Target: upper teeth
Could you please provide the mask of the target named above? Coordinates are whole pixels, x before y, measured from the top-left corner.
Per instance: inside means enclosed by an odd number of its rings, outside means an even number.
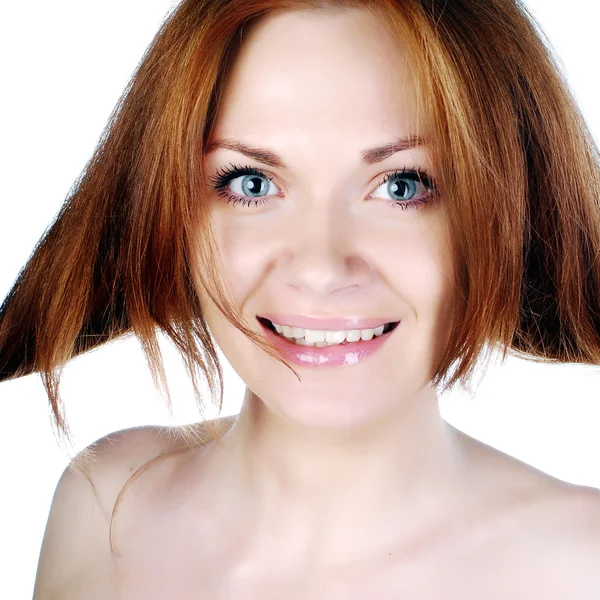
[[[308,344],[320,343],[337,344],[341,343],[345,341],[354,342],[361,340],[367,341],[376,336],[382,335],[384,328],[384,324],[374,329],[346,330],[313,330],[272,323],[277,332],[290,339],[302,339]]]

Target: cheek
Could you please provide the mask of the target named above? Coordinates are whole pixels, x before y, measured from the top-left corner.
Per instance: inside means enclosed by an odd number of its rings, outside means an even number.
[[[269,249],[266,240],[273,240],[272,232],[268,236],[263,227],[258,226],[252,220],[228,217],[228,218],[215,219],[215,233],[218,246],[218,254],[217,259],[219,268],[228,286],[234,301],[239,307],[256,287],[265,269],[265,262],[269,260]]]
[[[433,315],[446,302],[452,289],[452,264],[450,252],[449,233],[440,212],[426,216],[414,213],[404,215],[404,219],[389,220],[385,223],[365,219],[355,225],[348,234],[349,245],[347,251],[367,262],[379,273],[380,285],[373,291],[385,304],[389,302],[387,295],[390,291],[416,313]],[[286,250],[296,230],[297,221],[282,224],[281,219],[255,218],[246,216],[219,215],[214,219],[218,251],[219,270],[224,275],[234,299],[239,305],[255,290],[277,261],[280,254]]]
[[[378,276],[370,294],[387,310],[394,310],[395,302],[399,311],[419,325],[422,334],[434,335],[436,327],[445,325],[454,293],[452,277],[452,260],[449,241],[450,236],[440,211],[420,214],[414,211],[382,222],[363,219],[348,234],[348,245],[346,252],[354,254],[371,265]],[[213,221],[218,250],[218,266],[234,302],[239,308],[257,290],[281,257],[287,251],[298,223],[284,223],[279,219],[216,213]]]
[[[386,235],[380,235],[377,251],[379,258],[378,266],[382,277],[386,280],[386,287],[390,288],[400,304],[407,327],[410,331],[411,343],[398,349],[407,365],[429,363],[433,365],[443,354],[451,330],[454,304],[456,296],[453,273],[453,258],[450,242],[450,236],[443,221],[432,220],[417,227],[404,229],[400,235],[396,232],[390,232]]]
[[[413,313],[424,315],[430,314],[441,303],[447,298],[452,276],[451,268],[452,264],[447,232],[443,229],[442,224],[432,220],[412,224],[405,227],[371,232],[370,241],[365,242],[364,249],[370,244],[370,255],[388,285],[408,304]]]

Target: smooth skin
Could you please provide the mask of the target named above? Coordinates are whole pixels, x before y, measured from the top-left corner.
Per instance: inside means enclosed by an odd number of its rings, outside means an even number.
[[[361,151],[419,133],[410,65],[394,38],[365,10],[342,12],[286,12],[268,17],[246,32],[243,46],[231,71],[211,140],[236,140],[277,153],[288,168],[270,166],[229,149],[217,148],[205,155],[209,175],[232,165],[250,166],[265,172],[268,194],[259,206],[234,205],[211,190],[221,270],[247,321],[260,332],[255,316],[274,312],[321,317],[392,315],[402,323],[376,354],[357,364],[340,368],[297,368],[302,381],[235,330],[216,309],[197,280],[208,323],[220,348],[248,387],[240,416],[219,420],[226,432],[222,447],[210,442],[197,450],[184,449],[155,463],[124,498],[115,523],[114,540],[118,558],[110,557],[107,523],[120,488],[136,467],[174,445],[167,428],[140,428],[112,434],[98,442],[99,456],[91,474],[101,495],[98,506],[85,480],[67,470],[58,485],[42,549],[35,596],[36,600],[113,598],[134,599],[324,599],[590,599],[600,597],[600,496],[597,490],[564,483],[461,433],[441,419],[431,378],[448,333],[454,291],[443,195],[418,208],[394,208],[383,175],[403,168],[425,170],[435,179],[425,145],[397,153],[376,164],[362,164]],[[228,184],[228,193],[240,195],[242,178]]]

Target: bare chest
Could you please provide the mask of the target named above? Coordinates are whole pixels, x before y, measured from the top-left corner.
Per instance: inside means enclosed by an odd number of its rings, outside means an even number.
[[[580,504],[568,502],[531,502],[518,509],[487,511],[490,516],[471,524],[468,518],[458,520],[454,512],[449,518],[453,525],[422,544],[402,542],[403,551],[386,551],[337,568],[319,569],[296,565],[295,560],[281,561],[286,549],[283,537],[258,558],[253,550],[253,537],[245,533],[245,519],[233,524],[231,513],[210,496],[204,504],[199,503],[197,494],[190,510],[184,501],[146,502],[126,502],[117,529],[118,555],[113,564],[115,600],[166,600],[174,597],[180,600],[407,600],[597,600],[600,596],[598,552],[591,559],[588,546],[581,543],[580,527],[574,527]],[[501,507],[512,506],[508,500]],[[158,497],[149,493],[146,498]]]
[[[562,568],[558,559],[559,550],[548,546],[544,554],[528,555],[529,544],[483,548],[476,554],[453,553],[450,547],[446,553],[413,560],[404,556],[396,562],[389,556],[370,562],[368,566],[352,565],[325,573],[319,573],[306,569],[283,572],[265,567],[259,572],[250,573],[235,567],[233,557],[221,557],[218,561],[210,552],[194,547],[180,547],[176,549],[168,544],[116,564],[115,579],[119,593],[118,600],[163,600],[174,597],[184,600],[304,600],[311,598],[322,600],[393,600],[409,598],[413,600],[559,600],[585,600],[595,598],[594,591],[568,571],[568,567]]]

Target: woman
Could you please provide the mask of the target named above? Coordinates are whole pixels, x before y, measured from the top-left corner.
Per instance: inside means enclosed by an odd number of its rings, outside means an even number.
[[[192,377],[206,375],[216,396],[221,388],[213,338],[248,386],[240,416],[178,431],[141,429],[108,435],[65,472],[57,488],[41,553],[35,599],[101,598],[594,598],[600,591],[600,506],[597,490],[564,484],[470,438],[441,420],[436,402],[439,391],[468,380],[486,342],[548,361],[600,363],[598,327],[600,268],[593,258],[600,242],[598,149],[524,10],[510,0],[434,2],[184,1],[170,17],[148,52],[84,176],[2,306],[0,326],[0,370],[4,379],[38,370],[43,374],[58,426],[69,435],[58,394],[58,368],[71,357],[132,330],[140,337],[159,383],[162,376],[154,329],[161,327],[181,349]]]

